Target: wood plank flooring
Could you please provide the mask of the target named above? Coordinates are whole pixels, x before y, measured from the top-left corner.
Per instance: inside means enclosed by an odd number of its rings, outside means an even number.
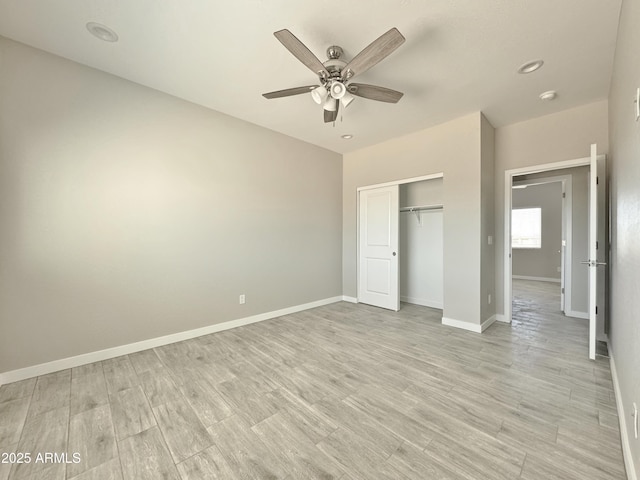
[[[431,479],[471,480],[488,479],[625,479],[612,381],[607,359],[587,360],[587,321],[562,316],[555,284],[517,280],[514,284],[514,324],[495,324],[481,335],[440,325],[441,311],[405,304],[399,313],[362,305],[339,303],[102,362],[47,375],[0,387],[0,453],[30,452],[31,464],[0,464],[0,480],[39,479],[229,479],[418,480]],[[68,453],[69,463],[35,463],[37,453]],[[75,452],[80,453],[80,463],[70,461]]]

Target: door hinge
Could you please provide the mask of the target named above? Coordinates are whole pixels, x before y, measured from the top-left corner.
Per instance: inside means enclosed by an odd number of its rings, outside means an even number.
[[[563,286],[561,289],[561,293],[564,294],[565,293],[565,289]]]
[[[562,198],[566,198],[566,194],[564,191],[562,194]]]
[[[598,313],[598,307],[596,304],[595,311],[596,316]]]
[[[599,183],[599,177],[596,177],[596,185],[600,184]]]
[[[597,240],[596,243],[596,251],[599,247],[599,244]]]

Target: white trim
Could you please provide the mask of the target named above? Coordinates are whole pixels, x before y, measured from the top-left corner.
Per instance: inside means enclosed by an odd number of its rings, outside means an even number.
[[[513,275],[512,278],[515,279],[522,280],[539,281],[546,282],[561,283],[561,279],[557,278],[540,277],[530,276],[517,275]]]
[[[346,301],[345,302],[357,304],[358,303],[358,299],[355,297],[354,297],[343,295],[342,297],[342,301]]]
[[[497,321],[497,315],[493,315],[481,324],[475,324],[468,322],[449,318],[445,317],[442,317],[442,324],[444,325],[462,329],[470,331],[477,333],[482,333],[494,323]]]
[[[512,268],[511,255],[512,251],[511,244],[509,240],[511,231],[510,223],[511,221],[510,214],[512,207],[512,184],[514,176],[525,174],[530,174],[576,167],[590,165],[590,157],[582,158],[513,169],[505,170],[504,185],[504,223],[503,246],[503,272],[504,294],[504,312],[505,322],[510,323],[512,314],[512,287],[511,283],[512,275]]]
[[[402,302],[423,306],[438,309],[443,309],[443,303],[434,300],[422,299],[413,297],[401,296],[400,298]]]
[[[242,318],[195,329],[110,348],[44,363],[11,371],[0,373],[0,385],[83,365],[149,349],[177,342],[246,325],[263,321],[338,302],[343,301],[344,296],[337,296],[321,300]]]
[[[638,480],[636,474],[633,456],[631,449],[629,432],[627,431],[626,418],[622,396],[618,380],[617,371],[615,365],[614,356],[610,345],[608,345],[610,361],[610,367],[616,402],[620,428],[623,457],[628,480]]]
[[[442,324],[444,325],[462,329],[470,331],[477,333],[482,333],[482,325],[472,323],[465,321],[458,320],[445,317],[442,317]]]
[[[586,312],[575,311],[571,310],[572,311],[567,311],[565,312],[565,316],[569,317],[582,319],[589,320],[589,314]]]
[[[505,315],[501,314],[496,314],[495,317],[496,317],[496,321],[504,323],[511,323],[506,320]]]
[[[587,165],[590,165],[590,157],[583,157],[576,159],[556,162],[512,169],[506,171],[505,173],[510,172],[513,177],[518,175],[538,173],[543,172],[564,169]]]
[[[417,177],[409,178],[393,181],[378,184],[362,186],[363,187],[357,187],[357,192],[364,190],[372,189],[391,186],[417,182],[422,181],[435,179],[439,178],[443,178],[444,175],[442,171],[434,174],[425,175]]]
[[[483,332],[488,329],[491,325],[497,321],[497,315],[494,314],[486,320],[481,324],[481,332]]]

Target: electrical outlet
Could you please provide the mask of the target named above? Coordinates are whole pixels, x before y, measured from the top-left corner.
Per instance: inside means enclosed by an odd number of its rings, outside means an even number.
[[[239,304],[244,304],[246,303],[246,299],[245,294],[241,294],[239,297]]]
[[[492,245],[493,243],[493,236],[488,236],[488,245]]]
[[[490,305],[492,302],[492,295],[490,294],[488,294],[488,304]]]

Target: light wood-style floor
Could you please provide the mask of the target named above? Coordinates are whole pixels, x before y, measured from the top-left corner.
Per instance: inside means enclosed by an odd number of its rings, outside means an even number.
[[[386,479],[536,479],[625,479],[612,381],[607,360],[587,360],[587,321],[564,318],[539,282],[517,282],[513,325],[495,324],[481,335],[440,325],[440,311],[405,304],[398,314],[363,305],[341,303],[0,387],[0,452],[30,452],[31,464],[0,464],[0,480],[11,479],[322,479],[363,480]],[[33,463],[38,453],[68,452],[70,464]],[[81,462],[73,463],[72,453],[79,453]],[[542,301],[542,308],[533,308],[533,300]]]

